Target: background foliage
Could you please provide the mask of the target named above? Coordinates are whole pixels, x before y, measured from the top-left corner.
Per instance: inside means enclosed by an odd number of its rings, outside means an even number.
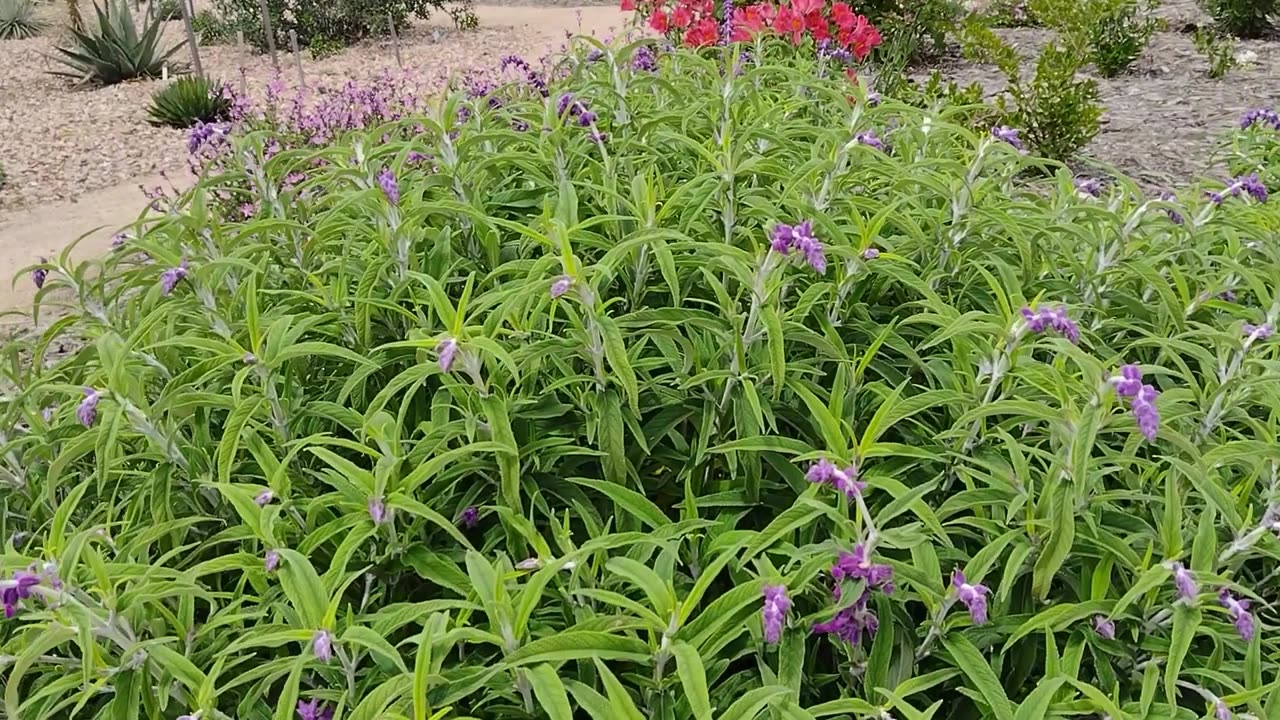
[[[467,84],[425,106],[389,81],[313,111],[283,100],[258,112],[237,104],[238,125],[197,126],[191,147],[208,171],[192,192],[158,201],[105,259],[75,266],[67,253],[32,269],[40,306],[68,292],[75,305],[35,342],[8,344],[0,468],[5,620],[0,633],[7,717],[390,718],[930,718],[1024,720],[1077,715],[1129,718],[1275,717],[1280,710],[1272,605],[1277,588],[1277,359],[1269,334],[1280,310],[1275,210],[1246,178],[1160,200],[1121,176],[1096,185],[1022,150],[1018,128],[971,129],[972,110],[878,99],[812,54],[763,37],[749,46],[662,54],[642,43],[576,52],[548,71],[505,60],[503,85]],[[58,342],[83,344],[63,360],[50,355]]]

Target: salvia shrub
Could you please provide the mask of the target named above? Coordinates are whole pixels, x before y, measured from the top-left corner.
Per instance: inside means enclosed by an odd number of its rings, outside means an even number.
[[[1158,5],[1158,0],[1146,0],[1140,3],[1136,0],[1092,0],[1082,9],[1086,17],[1086,43],[1089,49],[1090,59],[1101,76],[1111,78],[1129,71],[1139,58],[1160,25],[1160,20],[1152,13]]]
[[[0,0],[0,40],[23,39],[34,37],[43,32],[47,28],[47,23],[39,17],[34,0]]]
[[[64,67],[50,73],[74,80],[82,84],[109,85],[135,79],[161,77],[166,69],[172,74],[185,72],[185,65],[172,61],[173,55],[185,46],[185,40],[165,48],[162,20],[148,13],[139,29],[125,0],[106,0],[104,5],[95,5],[96,25],[90,24],[83,29],[70,29],[71,45],[58,47],[53,58]]]
[[[163,20],[167,21],[182,20],[182,11],[180,3],[185,0],[153,0],[148,6],[149,12]]]
[[[1029,0],[994,0],[983,7],[982,18],[993,27],[1033,27],[1041,24],[1036,16]]]
[[[1196,27],[1193,36],[1193,44],[1208,63],[1206,73],[1209,78],[1219,79],[1225,76],[1230,70],[1237,66],[1236,53],[1236,43],[1233,37],[1211,27]]]
[[[1277,0],[1205,0],[1205,7],[1219,28],[1225,32],[1239,37],[1252,38],[1260,37],[1272,29],[1275,18],[1280,9]]]
[[[71,297],[66,313],[35,341],[10,344],[2,426],[5,716],[27,718],[667,718],[1136,718],[1275,717],[1280,708],[1274,609],[1280,505],[1275,324],[1280,307],[1275,208],[1247,177],[1160,199],[1125,178],[1083,179],[1024,151],[1019,127],[966,129],[950,115],[875,97],[780,38],[760,38],[744,62],[741,47],[660,53],[647,44],[590,47],[546,71],[507,57],[509,83],[458,88],[424,104],[391,79],[343,92],[369,101],[236,105],[237,123],[192,131],[204,178],[130,227],[107,258],[73,266],[65,254],[30,269],[40,307]],[[81,343],[70,357],[46,359],[53,343]]]
[[[266,4],[277,46],[286,47],[290,31],[296,31],[300,44],[310,47],[314,42],[344,47],[369,37],[388,35],[392,21],[399,28],[405,27],[411,17],[427,18],[433,10],[445,10],[446,0],[343,0],[337,3],[330,0],[267,0]],[[262,6],[258,0],[215,0],[215,8],[239,30],[243,31],[247,41],[262,49],[267,47],[262,21]]]
[[[202,8],[192,19],[193,30],[201,45],[213,45],[226,44],[235,38],[237,28],[235,23],[224,18],[217,12],[207,8]]]
[[[153,94],[151,104],[148,110],[149,121],[153,124],[177,128],[189,128],[199,123],[212,123],[227,119],[230,111],[231,101],[227,90],[223,84],[204,77],[187,76],[176,80]]]
[[[1280,191],[1280,116],[1273,108],[1258,108],[1247,112],[1240,118],[1239,129],[1229,135],[1226,145],[1226,163],[1233,175],[1242,176],[1256,173],[1267,190]]]
[[[1032,74],[1026,75],[1021,71],[1022,62],[1017,50],[980,21],[970,20],[964,27],[965,51],[970,57],[995,64],[1008,81],[1005,93],[996,99],[996,106],[1009,122],[1023,130],[1022,139],[1038,154],[1060,161],[1072,157],[1096,135],[1101,114],[1096,80],[1076,76],[1083,59],[1079,35],[1064,32],[1065,42],[1051,41],[1042,48]]]

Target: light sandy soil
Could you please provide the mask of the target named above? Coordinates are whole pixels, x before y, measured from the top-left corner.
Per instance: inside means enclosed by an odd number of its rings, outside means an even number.
[[[116,231],[136,219],[147,203],[139,188],[170,185],[157,174],[164,170],[177,187],[187,186],[185,132],[150,127],[145,121],[145,102],[157,83],[137,83],[89,92],[68,93],[55,79],[31,69],[18,75],[10,63],[0,63],[0,146],[14,187],[0,193],[0,310],[29,308],[36,289],[25,275],[6,282],[23,267],[55,254],[84,235],[72,258],[84,260],[106,252]],[[613,6],[569,7],[479,7],[480,31],[463,33],[444,28],[447,19],[419,25],[401,38],[404,65],[431,76],[469,68],[494,68],[502,56],[514,53],[534,59],[559,49],[569,34],[590,34],[604,38],[621,29],[626,17]],[[337,57],[316,61],[303,54],[304,69],[309,84],[334,84],[350,77],[367,77],[396,66],[393,51],[387,42],[363,44]],[[238,78],[243,67],[249,91],[260,91],[274,75],[269,60],[240,47],[202,48],[202,59],[211,75]],[[297,81],[295,58],[282,54],[282,78],[289,87]],[[45,119],[42,132],[31,131],[21,119],[39,111]],[[0,316],[0,328],[27,323],[20,316]],[[431,36],[434,28],[445,30],[438,43]],[[38,58],[38,45],[26,49]]]

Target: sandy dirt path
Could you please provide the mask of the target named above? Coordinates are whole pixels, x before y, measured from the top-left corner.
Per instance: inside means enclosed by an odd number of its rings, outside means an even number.
[[[169,186],[170,182],[156,175],[132,179],[115,186],[86,192],[74,200],[48,203],[8,213],[0,221],[0,311],[29,309],[36,290],[28,277],[13,277],[22,268],[59,253],[68,245],[83,236],[71,255],[77,261],[89,259],[108,251],[112,237],[124,226],[131,224],[147,205],[139,187]],[[521,41],[515,46],[496,50],[535,57],[556,50],[566,40],[566,33],[607,37],[621,29],[625,17],[613,5],[581,7],[479,6],[475,10],[482,28],[513,28]],[[0,332],[30,323],[17,315],[0,316]],[[190,183],[184,168],[174,167],[170,179],[179,187]]]

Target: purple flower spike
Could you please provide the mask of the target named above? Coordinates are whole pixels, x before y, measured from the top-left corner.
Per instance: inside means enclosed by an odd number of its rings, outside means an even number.
[[[300,720],[332,720],[333,714],[333,710],[321,704],[320,700],[313,699],[308,702],[298,701],[296,708],[296,712]]]
[[[1215,699],[1215,720],[1232,720],[1232,715],[1227,705],[1220,699]]]
[[[453,366],[456,356],[458,348],[457,342],[451,338],[445,338],[437,347],[437,351],[439,366],[442,373],[449,373]]]
[[[96,410],[100,397],[99,393],[92,388],[85,387],[84,390],[85,397],[77,408],[77,417],[81,424],[87,428],[94,424],[97,415]]]
[[[1199,592],[1199,588],[1191,574],[1180,562],[1175,562],[1172,566],[1174,583],[1178,594],[1178,600],[1189,605],[1193,604]]]
[[[1042,308],[1033,312],[1029,307],[1023,307],[1021,313],[1030,331],[1034,333],[1042,333],[1050,328],[1073,343],[1078,343],[1080,334],[1078,325],[1067,316],[1065,307],[1053,308]]]
[[[474,506],[468,506],[462,510],[459,514],[457,523],[465,528],[470,529],[475,527],[479,521],[479,516],[478,509]]]
[[[881,252],[878,248],[870,247],[863,251],[862,256],[866,260],[872,260],[876,259],[880,256]]]
[[[782,255],[787,255],[791,251],[794,241],[794,232],[792,227],[784,224],[776,224],[771,233],[771,249],[776,252]]]
[[[1242,326],[1242,331],[1246,336],[1246,342],[1251,343],[1260,340],[1264,340],[1270,337],[1274,332],[1274,328],[1269,322],[1258,326],[1247,323]]]
[[[1220,604],[1227,609],[1241,638],[1247,642],[1252,640],[1256,631],[1255,622],[1253,616],[1249,611],[1250,602],[1246,599],[1237,599],[1233,597],[1227,588],[1222,588],[1218,596]]]
[[[952,591],[958,601],[964,604],[968,608],[972,622],[976,625],[985,624],[988,620],[988,612],[986,596],[991,590],[982,584],[974,585],[968,584],[962,571],[957,567],[952,573]]]
[[[1094,628],[1098,635],[1108,640],[1114,640],[1116,631],[1114,623],[1103,616],[1099,615],[1094,618]]]
[[[573,97],[571,93],[566,93],[561,95],[557,103],[557,115],[563,116],[573,102]]]
[[[1093,178],[1077,178],[1074,182],[1074,187],[1078,194],[1089,197],[1096,198],[1100,197],[1102,193],[1102,182]]]
[[[651,72],[655,72],[658,67],[657,59],[652,50],[647,46],[640,46],[635,51],[632,57],[631,66],[634,71]]]
[[[876,136],[875,131],[869,130],[859,134],[855,138],[858,143],[885,152],[885,147],[884,142]]]
[[[1181,225],[1184,224],[1184,218],[1179,212],[1173,209],[1167,209],[1166,213],[1170,221],[1177,225]],[[1161,194],[1161,200],[1169,202],[1176,201],[1176,196],[1170,192],[1166,191]]]
[[[383,497],[371,497],[368,501],[368,512],[371,518],[376,525],[380,525],[387,521],[387,511]]]
[[[176,287],[177,284],[187,277],[189,273],[187,259],[183,258],[179,266],[165,270],[161,276],[161,292],[162,296],[169,296]]]
[[[312,641],[312,649],[316,658],[322,662],[328,663],[332,657],[332,637],[327,630],[321,629],[315,632]]]
[[[807,220],[793,227],[793,246],[802,253],[806,261],[813,270],[819,274],[825,274],[827,266],[823,246],[812,233],[812,222]]]
[[[832,593],[839,599],[840,592],[839,583],[846,579],[863,580],[868,588],[881,587],[888,593],[892,591],[891,581],[893,574],[892,566],[870,562],[865,544],[859,542],[850,553],[841,552],[830,571],[837,584]]]
[[[400,190],[395,176],[390,168],[385,167],[377,174],[377,179],[378,183],[389,202],[393,205],[398,205],[400,200]]]
[[[1004,125],[993,127],[991,131],[992,136],[1012,146],[1016,149],[1025,153],[1025,149],[1019,137],[1019,131],[1013,128]]]
[[[786,587],[781,585],[764,586],[763,592],[764,600],[762,613],[763,629],[766,642],[771,645],[779,642],[787,614],[792,604],[786,593]]]
[[[583,127],[591,126],[596,121],[597,117],[594,112],[587,110],[583,110],[578,116],[578,124]]]
[[[1142,385],[1142,372],[1137,364],[1126,364],[1120,368],[1120,374],[1109,380],[1115,388],[1118,395],[1122,397],[1134,397],[1138,395]]]
[[[827,459],[823,458],[811,465],[806,474],[806,480],[812,483],[823,484],[830,482],[837,470],[834,464],[830,463]]]
[[[557,299],[563,296],[568,292],[572,285],[572,278],[566,275],[559,278],[551,285],[550,292],[551,299]]]
[[[0,580],[0,605],[3,605],[3,612],[6,619],[14,617],[17,612],[19,601],[31,597],[31,588],[40,583],[40,577],[34,573],[23,571],[16,571],[11,579],[5,580]]]
[[[1273,129],[1280,130],[1280,114],[1269,108],[1260,108],[1248,111],[1242,118],[1240,124],[1241,129],[1248,129],[1257,125],[1268,125]]]
[[[268,489],[264,489],[256,495],[254,501],[259,507],[263,507],[268,504],[271,503],[274,498],[274,494],[272,490]]]
[[[1143,384],[1131,402],[1131,408],[1141,432],[1149,442],[1155,442],[1158,433],[1160,418],[1155,402],[1159,393],[1151,384]]]
[[[37,268],[31,272],[31,278],[33,283],[38,290],[43,288],[48,275],[48,270],[42,267],[41,268]],[[44,258],[40,258],[40,262],[44,263],[48,261]]]
[[[279,551],[272,549],[265,554],[264,561],[264,567],[267,573],[275,572],[279,566],[281,558]]]
[[[873,637],[878,629],[878,617],[866,607],[867,594],[862,598],[852,606],[840,610],[830,621],[813,625],[811,631],[815,634],[833,634],[850,645],[856,645],[860,644],[863,634]]]

